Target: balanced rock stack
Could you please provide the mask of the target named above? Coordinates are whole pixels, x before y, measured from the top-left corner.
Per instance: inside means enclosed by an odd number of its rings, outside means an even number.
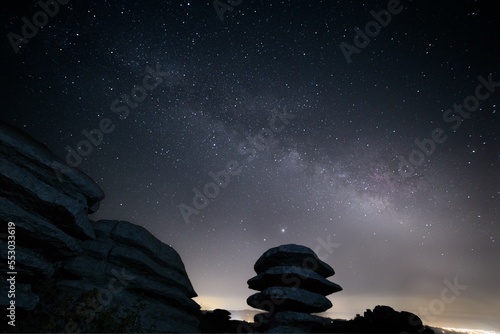
[[[324,296],[343,290],[340,286],[325,279],[335,274],[334,270],[326,263],[320,260],[316,254],[308,247],[294,244],[286,244],[268,250],[255,262],[254,269],[258,275],[248,280],[249,288],[260,291],[247,299],[248,305],[268,312],[255,315],[255,330],[271,333],[285,332],[290,333],[308,333],[313,328],[327,325],[330,321],[329,319],[309,314],[323,312],[332,307],[331,302]]]
[[[97,211],[105,194],[92,179],[77,169],[69,167],[42,144],[18,129],[0,121],[0,224],[6,233],[6,225],[15,226],[12,234],[15,238],[15,261],[8,272],[18,272],[14,278],[4,270],[0,275],[0,306],[4,309],[15,303],[15,310],[9,311],[12,315],[7,321],[14,321],[6,331],[29,332],[37,331],[50,332],[198,332],[200,306],[190,298],[197,296],[190,282],[181,259],[176,251],[156,238],[144,228],[125,221],[100,220],[96,222],[89,219],[88,215]],[[7,263],[7,241],[0,240],[1,251],[0,261]],[[8,296],[9,289],[15,289],[15,300]],[[9,237],[11,249],[13,238]]]

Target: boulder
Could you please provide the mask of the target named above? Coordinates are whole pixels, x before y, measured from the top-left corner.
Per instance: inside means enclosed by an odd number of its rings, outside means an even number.
[[[287,244],[272,248],[265,252],[257,261],[254,266],[254,269],[257,274],[261,273],[272,267],[281,266],[291,266],[300,267],[312,270],[322,276],[327,277],[334,275],[335,273],[332,267],[318,258],[318,256],[309,248],[304,246],[293,244]]]
[[[126,221],[106,220],[102,220],[92,223],[95,232],[107,237],[120,244],[130,246],[139,249],[154,261],[161,265],[176,271],[182,275],[187,276],[183,262],[177,252],[171,247],[165,244],[152,235],[149,231],[142,227]]]
[[[273,321],[277,323],[293,324],[295,326],[308,326],[308,327],[320,325],[326,325],[331,323],[332,319],[300,312],[285,311],[283,312],[277,312],[274,314],[272,316]]]
[[[187,275],[184,264],[176,251],[156,238],[144,228],[125,221],[104,220],[95,222],[88,219],[88,214],[96,211],[104,195],[92,179],[75,168],[68,167],[45,147],[23,132],[0,121],[0,223],[14,222],[16,242],[16,306],[18,319],[23,319],[23,327],[16,327],[22,332],[35,328],[45,332],[199,332],[200,306],[190,298],[197,296]],[[0,296],[0,305],[5,308],[9,302],[6,293]],[[4,278],[0,283],[1,291],[8,291],[8,281]],[[0,260],[7,262],[7,252],[2,252]],[[0,247],[7,249],[7,243],[0,240]],[[236,325],[225,319],[229,329]]]
[[[260,292],[250,296],[247,300],[247,304],[253,307],[267,311],[271,313],[282,311],[292,311],[310,313],[316,313],[323,312],[332,307],[331,302],[325,297],[319,294],[298,288],[280,287],[271,287]]]
[[[161,300],[136,292],[124,290],[113,293],[105,286],[96,287],[95,282],[83,278],[83,280],[65,280],[57,282],[58,296],[66,296],[65,299],[61,299],[53,303],[50,310],[54,313],[58,313],[57,309],[62,305],[70,305],[64,311],[63,316],[67,319],[76,319],[80,316],[78,323],[79,328],[93,332],[106,330],[106,332],[116,331],[117,328],[106,328],[100,318],[109,318],[108,314],[112,316],[117,325],[129,324],[129,328],[120,328],[122,332],[193,333],[199,332],[199,321],[197,312],[190,313],[177,307],[165,303]],[[97,290],[96,297],[71,299],[67,296],[77,296],[88,295]],[[88,317],[82,319],[81,314]],[[93,321],[88,321],[91,316]]]
[[[266,328],[280,326],[286,326],[306,328],[321,326],[327,326],[332,323],[332,319],[322,317],[305,313],[300,312],[286,311],[279,311],[271,314],[267,314],[259,313],[254,316],[254,321],[263,323],[263,328]]]
[[[323,295],[327,295],[343,290],[340,286],[327,280],[322,276],[311,270],[299,267],[291,267],[280,266],[276,267],[272,267],[252,278],[247,282],[250,289],[261,291],[270,286],[295,287],[303,289]]]
[[[247,300],[247,304],[256,308],[267,311],[267,313],[260,313],[255,316],[256,325],[261,326],[258,330],[265,333],[279,333],[283,332],[298,333],[307,333],[327,328],[336,328],[330,324],[332,320],[308,314],[323,312],[331,308],[333,304],[324,296],[343,290],[340,286],[325,279],[335,274],[334,270],[327,264],[319,259],[315,253],[308,247],[294,244],[285,244],[268,250],[257,260],[254,266],[257,275],[247,281],[249,288],[260,291],[250,296]]]
[[[16,244],[31,248],[42,248],[47,251],[43,253],[49,258],[73,255],[82,251],[80,244],[73,238],[61,230],[49,221],[43,218],[34,215],[7,199],[0,197],[0,221],[8,222],[9,221],[15,222],[16,230],[16,235],[22,235],[16,239]]]
[[[151,296],[160,297],[171,305],[190,311],[196,311],[200,309],[199,305],[190,298],[179,288],[170,284],[165,284],[162,277],[148,277],[141,272],[133,271],[129,268],[124,268],[102,260],[87,256],[81,255],[65,263],[64,270],[76,277],[86,279],[94,283],[96,287],[102,286],[111,291],[119,291],[123,290],[134,291],[140,291]]]
[[[88,211],[88,207],[84,197],[78,194],[72,197],[49,185],[38,179],[26,170],[8,161],[4,160],[0,165],[0,197],[8,198],[19,206],[33,213],[50,221],[62,230],[71,235],[82,239],[95,238],[94,230],[87,218]]]
[[[108,258],[109,262],[131,269],[129,271],[138,272],[147,277],[153,278],[167,285],[178,288],[189,297],[196,297],[197,295],[192,286],[187,276],[188,275],[183,275],[169,268],[159,265],[139,250],[135,248],[124,246],[115,246],[111,251]]]
[[[97,204],[104,198],[104,193],[94,181],[88,176],[77,169],[68,166],[44,145],[40,143],[30,136],[17,128],[5,122],[0,120],[0,160],[9,161],[18,166],[21,166],[39,180],[51,186],[72,197],[76,194],[83,195],[89,208],[97,208]]]

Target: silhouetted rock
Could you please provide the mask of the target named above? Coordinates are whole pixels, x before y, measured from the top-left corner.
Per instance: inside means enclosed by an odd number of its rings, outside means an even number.
[[[331,323],[328,319],[308,314],[313,313],[323,312],[332,307],[331,302],[324,296],[342,290],[340,286],[325,279],[334,274],[334,270],[327,264],[319,259],[311,249],[304,246],[289,244],[272,248],[265,252],[255,263],[254,268],[258,275],[248,280],[249,288],[262,291],[252,295],[247,299],[247,305],[269,312],[255,315],[256,326],[258,330],[270,333],[288,332],[293,333],[308,333],[313,326],[320,327]]]
[[[8,329],[21,332],[37,330],[43,332],[198,332],[200,308],[191,298],[197,296],[187,275],[183,262],[176,251],[156,238],[144,228],[125,221],[102,220],[95,223],[88,218],[88,214],[95,212],[104,196],[103,192],[92,179],[77,169],[68,167],[44,146],[19,130],[0,121],[0,223],[14,222],[16,231],[16,264],[10,271],[17,271],[16,282],[16,326]],[[5,308],[10,302],[6,293],[0,295],[0,305]],[[4,270],[0,285],[3,291],[9,291]],[[6,252],[2,252],[0,259],[7,263]],[[6,241],[0,241],[0,247],[7,249]]]
[[[347,321],[343,323],[334,320],[330,325],[324,325],[313,328],[313,331],[319,333],[340,331],[346,333],[424,333],[428,334],[435,333],[428,327],[423,325],[419,317],[407,311],[399,312],[388,306],[377,306],[372,310],[366,310],[363,316],[358,315],[352,320]]]
[[[80,194],[86,199],[88,208],[95,207],[104,197],[104,193],[96,183],[87,175],[75,168],[68,167],[63,160],[60,159],[45,146],[23,131],[0,120],[0,159],[4,161],[9,161],[14,164],[22,167],[36,177],[36,179],[72,197],[79,197],[75,194]]]
[[[291,332],[296,333],[309,332],[312,327],[326,327],[331,325],[331,319],[323,317],[300,312],[285,311],[268,314],[260,314],[256,315],[254,320],[257,322],[262,321],[263,323],[263,329],[267,332],[275,332],[278,330],[286,328]]]
[[[200,333],[242,333],[241,329],[244,325],[248,326],[248,323],[244,321],[234,320],[230,320],[231,313],[229,311],[221,309],[216,309],[212,311],[202,311],[202,314],[200,316]]]
[[[1,219],[7,222],[11,221],[16,223],[16,234],[19,240],[16,242],[22,244],[24,240],[28,240],[25,236],[29,238],[29,247],[34,249],[43,248],[48,251],[44,254],[51,258],[57,258],[61,256],[66,256],[73,255],[82,251],[81,246],[78,241],[61,230],[48,220],[39,217],[31,213],[5,198],[0,197],[0,205]]]
[[[299,286],[303,289],[324,295],[328,295],[342,290],[340,286],[327,280],[322,276],[311,270],[304,268],[289,266],[281,266],[277,267],[272,267],[252,278],[247,281],[249,288],[260,291],[269,286],[273,286],[294,287]]]
[[[160,270],[170,269],[173,271],[163,276],[173,277],[176,281],[181,282],[183,287],[189,297],[195,297],[197,296],[190,282],[187,278],[187,274],[183,263],[177,252],[171,247],[161,242],[143,227],[123,221],[100,220],[92,224],[97,234],[101,235],[104,239],[107,237],[118,245],[129,246],[132,251],[136,249],[140,251],[163,268]],[[127,253],[127,250],[123,249],[120,251]]]
[[[323,312],[332,307],[331,302],[325,297],[319,294],[298,288],[280,287],[269,287],[261,292],[253,295],[247,299],[247,304],[253,307],[267,311],[272,313],[278,311],[282,311],[286,310],[291,311],[311,313],[316,313]]]
[[[257,274],[261,273],[272,267],[283,266],[289,266],[305,268],[312,270],[324,277],[328,277],[334,275],[335,273],[332,267],[318,258],[316,254],[309,248],[304,246],[293,244],[287,244],[272,248],[265,252],[256,262],[254,266],[254,269]]]

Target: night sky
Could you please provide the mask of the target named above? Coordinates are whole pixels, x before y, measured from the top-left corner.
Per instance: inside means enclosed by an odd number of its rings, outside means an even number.
[[[61,5],[43,28],[25,29],[28,36],[22,44],[23,15],[30,24],[41,6],[33,1],[17,1],[1,10],[2,31],[0,84],[1,118],[25,130],[69,163],[90,175],[107,194],[99,210],[90,219],[123,219],[143,226],[180,253],[203,309],[247,310],[246,298],[253,293],[245,282],[254,275],[253,264],[264,251],[280,244],[297,243],[310,247],[337,272],[331,279],[345,290],[329,297],[334,306],[326,315],[337,318],[349,318],[381,303],[418,314],[427,325],[490,329],[500,328],[500,237],[499,212],[500,184],[498,139],[500,84],[498,11],[487,1],[371,1],[359,2],[325,1],[278,1],[220,0],[217,11],[211,1],[71,1]],[[44,16],[36,15],[35,20],[43,26]]]

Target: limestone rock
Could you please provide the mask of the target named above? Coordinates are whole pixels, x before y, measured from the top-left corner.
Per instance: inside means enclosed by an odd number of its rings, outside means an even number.
[[[181,333],[194,333],[198,332],[199,321],[196,314],[193,314],[179,308],[163,302],[151,296],[143,294],[138,294],[131,291],[124,290],[113,292],[105,285],[98,285],[96,288],[96,283],[86,279],[81,280],[59,281],[57,287],[60,296],[67,296],[64,291],[70,294],[84,295],[97,290],[95,299],[94,297],[90,302],[87,298],[87,304],[78,308],[79,302],[81,306],[80,298],[73,301],[69,301],[69,304],[74,306],[67,309],[64,315],[65,318],[75,318],[80,313],[96,309],[95,316],[94,322],[98,323],[100,316],[109,312],[117,319],[121,319],[128,318],[133,320],[136,331],[144,332]],[[52,313],[62,303],[68,303],[68,301],[62,300],[58,300],[53,306]],[[85,318],[77,324],[82,327],[85,326]]]
[[[23,132],[0,121],[0,223],[14,222],[16,241],[16,306],[23,328],[16,327],[21,332],[37,329],[44,332],[199,332],[200,306],[190,298],[196,295],[179,254],[171,247],[160,241],[144,228],[125,221],[104,220],[96,222],[90,220],[87,215],[96,211],[104,195],[92,179],[75,168],[68,167],[45,147]],[[4,271],[0,284],[1,291],[8,291],[6,275]],[[0,307],[6,307],[10,301],[5,293],[0,298]],[[6,263],[7,252],[3,252],[0,259]],[[0,241],[0,247],[7,249],[6,241]]]
[[[321,317],[300,312],[286,311],[279,312],[275,312],[271,314],[265,314],[261,313],[254,316],[254,321],[262,324],[262,329],[265,329],[266,333],[277,333],[280,329],[287,328],[289,333],[309,333],[309,329],[314,327],[319,328],[327,327],[331,325],[332,319]]]
[[[343,290],[340,286],[327,280],[312,270],[298,267],[291,267],[280,266],[276,267],[272,267],[247,281],[249,288],[260,291],[271,286],[296,287],[324,295],[328,295]]]
[[[300,312],[313,313],[323,312],[332,307],[331,302],[325,297],[319,294],[298,288],[280,287],[271,287],[249,297],[247,300],[247,304],[256,308],[272,312],[283,310]]]
[[[169,268],[175,271],[182,276],[187,276],[183,262],[177,252],[171,247],[161,242],[143,227],[124,221],[101,220],[93,223],[95,231],[110,238],[114,241],[124,246],[128,246],[139,249],[152,260],[163,267]],[[186,286],[190,291],[192,297],[197,297],[190,283],[186,282]]]
[[[314,271],[325,278],[335,274],[333,268],[326,263],[319,259],[317,255],[309,248],[304,246],[293,244],[287,244],[272,248],[265,252],[257,261],[254,266],[255,272],[259,274],[272,267],[279,266],[293,266],[306,268]]]
[[[43,254],[51,258],[55,257],[73,255],[82,251],[80,244],[73,238],[58,228],[49,221],[34,215],[10,201],[4,198],[0,197],[0,219],[6,222],[11,221],[15,223],[16,229],[16,233],[19,237],[16,240],[16,244],[32,248],[42,248],[48,250]]]
[[[94,181],[88,176],[75,168],[71,168],[55,155],[44,145],[40,143],[30,136],[17,128],[6,123],[0,120],[0,160],[10,161],[16,165],[21,166],[39,180],[57,189],[70,196],[76,194],[80,194],[84,196],[88,207],[93,207],[104,198],[104,193]]]
[[[71,235],[84,239],[95,238],[94,232],[87,218],[88,210],[87,204],[83,195],[76,194],[74,197],[69,196],[38,179],[26,170],[4,159],[0,165],[0,196],[9,199],[25,209],[29,210],[35,214],[51,221],[62,230]]]
[[[248,280],[249,288],[260,291],[250,296],[247,300],[247,304],[254,307],[268,312],[255,315],[255,321],[263,326],[258,330],[268,333],[288,332],[293,333],[308,333],[319,328],[330,328],[330,320],[308,314],[323,312],[332,307],[332,303],[324,296],[343,290],[340,286],[327,280],[326,277],[334,275],[334,270],[327,264],[319,259],[315,253],[308,247],[294,244],[287,244],[269,249],[257,260],[254,266],[257,276]]]

